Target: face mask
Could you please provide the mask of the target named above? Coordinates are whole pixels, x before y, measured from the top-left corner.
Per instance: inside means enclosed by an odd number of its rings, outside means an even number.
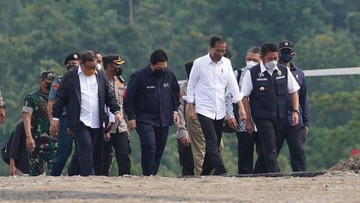
[[[166,69],[155,69],[153,73],[154,75],[160,77],[158,76],[162,76],[166,71]]]
[[[101,64],[97,64],[96,67],[96,69],[100,71],[102,69],[103,65]]]
[[[274,70],[275,69],[277,65],[277,61],[274,60],[266,63],[265,62],[265,67],[269,70]]]
[[[293,54],[291,53],[281,53],[280,60],[285,63],[287,63],[291,61],[293,57]]]
[[[77,68],[77,66],[73,65],[68,65],[66,66],[67,70],[69,70],[73,68]]]
[[[84,68],[82,68],[83,73],[87,76],[91,76],[95,74],[96,70],[96,69],[87,70]]]
[[[248,68],[250,68],[258,64],[257,62],[253,61],[246,61],[246,64]]]
[[[46,89],[48,90],[52,89],[51,88],[52,83],[46,83]]]
[[[212,56],[215,61],[220,61],[223,56],[223,55],[214,51],[213,52]]]
[[[123,70],[124,69],[120,68],[118,69],[117,69],[115,73],[116,73],[116,76],[121,76],[123,71]]]

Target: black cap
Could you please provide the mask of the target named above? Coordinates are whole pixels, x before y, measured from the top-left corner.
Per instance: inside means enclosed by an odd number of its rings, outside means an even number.
[[[121,65],[125,63],[125,61],[121,59],[119,55],[115,54],[107,54],[109,55],[105,55],[103,58],[103,63],[106,64],[114,63],[118,65]]]
[[[280,41],[279,48],[280,51],[284,49],[288,49],[293,51],[294,49],[294,45],[291,41],[287,40],[285,40],[281,42]]]
[[[69,53],[71,54],[67,55],[66,59],[65,57],[64,65],[66,65],[68,61],[73,60],[80,60],[79,57],[80,59],[79,55],[80,56],[78,53],[74,52],[75,53]]]
[[[40,78],[43,80],[47,79],[51,80],[55,78],[55,73],[54,71],[46,70],[47,71],[42,71],[40,74]]]

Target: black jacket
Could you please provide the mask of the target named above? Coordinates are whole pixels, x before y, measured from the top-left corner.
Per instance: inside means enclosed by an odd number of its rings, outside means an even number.
[[[78,74],[78,69],[72,69],[65,73],[61,84],[57,91],[55,102],[53,106],[53,112],[52,114],[54,118],[59,118],[62,113],[63,107],[66,107],[67,114],[66,117],[66,121],[67,127],[74,131],[79,130],[80,126],[81,93],[80,88],[80,82]],[[108,81],[105,76],[102,72],[98,71],[96,77],[98,85],[99,105],[99,112],[100,124],[103,124],[105,121],[105,105],[109,107],[111,112],[114,113],[120,110],[120,108],[112,90],[111,89]]]

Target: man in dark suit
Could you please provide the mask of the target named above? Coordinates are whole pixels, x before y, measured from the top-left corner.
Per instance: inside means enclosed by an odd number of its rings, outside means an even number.
[[[91,50],[82,53],[80,57],[81,62],[78,69],[73,69],[65,73],[62,83],[57,91],[55,103],[53,106],[53,119],[50,128],[50,133],[57,135],[59,128],[59,123],[58,119],[61,115],[63,107],[67,107],[66,123],[74,136],[77,144],[78,156],[81,174],[83,176],[94,175],[93,152],[94,147],[97,141],[102,143],[102,140],[97,140],[97,138],[102,137],[102,134],[105,121],[105,105],[109,107],[111,112],[115,115],[115,120],[118,122],[123,119],[120,113],[120,108],[115,97],[113,92],[110,87],[109,83],[104,74],[96,70],[97,61],[95,52]],[[94,156],[101,156],[102,149],[98,149],[99,152],[94,151]]]

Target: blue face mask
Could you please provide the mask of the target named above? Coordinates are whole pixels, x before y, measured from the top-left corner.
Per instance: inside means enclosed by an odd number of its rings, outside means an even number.
[[[294,55],[291,53],[281,53],[280,60],[285,63],[287,63],[291,61]]]

